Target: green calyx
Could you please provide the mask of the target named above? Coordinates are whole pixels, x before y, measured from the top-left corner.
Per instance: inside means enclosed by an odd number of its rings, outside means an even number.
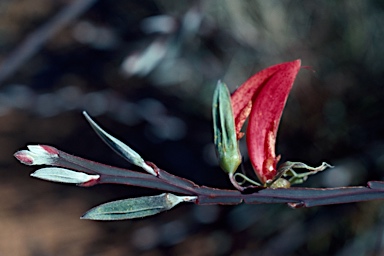
[[[218,81],[214,94],[213,101],[212,110],[213,118],[214,138],[214,142],[219,160],[220,167],[227,173],[234,174],[241,162],[241,157],[237,140],[234,119],[231,102],[230,94],[227,87],[225,83]]]

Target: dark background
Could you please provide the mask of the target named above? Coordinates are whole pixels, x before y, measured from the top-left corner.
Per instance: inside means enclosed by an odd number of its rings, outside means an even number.
[[[379,255],[382,251],[384,203],[377,201],[294,210],[282,205],[199,206],[185,204],[157,216],[129,221],[99,222],[80,220],[80,216],[91,207],[112,200],[161,193],[140,188],[105,185],[85,189],[73,186],[50,183],[30,178],[29,173],[35,169],[21,165],[12,157],[13,153],[29,144],[48,144],[75,155],[122,167],[132,168],[99,140],[82,116],[81,111],[86,110],[107,130],[131,146],[147,159],[173,174],[188,178],[199,184],[227,188],[232,187],[217,165],[212,143],[211,100],[216,81],[221,78],[233,90],[254,73],[271,65],[300,58],[303,65],[311,68],[301,70],[291,93],[280,125],[276,152],[282,155],[282,160],[301,161],[314,166],[326,161],[337,167],[310,178],[304,186],[325,187],[364,185],[370,180],[382,180],[384,169],[383,118],[384,82],[384,5],[380,0],[362,1],[181,1],[159,0],[148,1],[98,0],[57,1],[45,0],[1,0],[0,8],[0,255],[314,255]]]

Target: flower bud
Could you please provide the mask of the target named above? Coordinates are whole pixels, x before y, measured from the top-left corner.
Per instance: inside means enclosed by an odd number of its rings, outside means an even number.
[[[53,164],[58,157],[58,151],[56,148],[44,145],[29,145],[27,146],[28,150],[21,150],[15,153],[14,156],[22,163],[28,165],[49,165]]]
[[[235,126],[231,102],[230,94],[227,87],[225,83],[218,81],[214,94],[212,110],[213,118],[214,138],[214,142],[219,160],[220,167],[227,173],[232,174],[236,171],[241,162],[241,156],[237,139]]]

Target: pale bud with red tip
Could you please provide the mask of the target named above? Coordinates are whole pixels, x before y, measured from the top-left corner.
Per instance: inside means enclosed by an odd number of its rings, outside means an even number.
[[[52,147],[44,145],[29,145],[27,146],[28,150],[22,150],[18,151],[13,155],[22,163],[28,165],[49,165],[53,164],[58,157],[58,150]]]

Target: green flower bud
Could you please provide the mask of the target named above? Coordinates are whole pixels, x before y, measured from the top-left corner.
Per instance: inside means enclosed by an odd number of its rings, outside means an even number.
[[[232,108],[230,94],[227,87],[225,83],[218,81],[214,94],[213,99],[212,111],[213,117],[214,138],[214,142],[219,160],[220,167],[227,173],[234,174],[241,162],[241,157],[238,144]]]

